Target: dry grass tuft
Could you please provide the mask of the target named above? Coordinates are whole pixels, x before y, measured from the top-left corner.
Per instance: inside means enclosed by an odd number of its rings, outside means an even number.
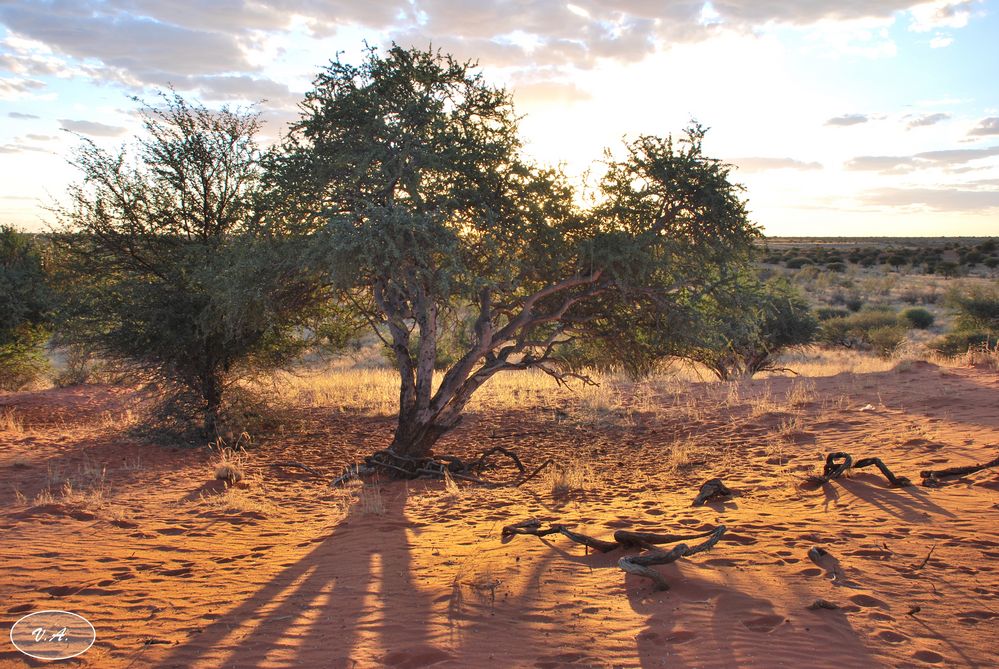
[[[444,485],[444,499],[451,502],[456,502],[461,500],[464,495],[464,491],[455,481],[448,470],[444,469],[443,481]]]
[[[545,487],[549,489],[554,497],[561,498],[568,496],[575,492],[588,490],[596,486],[594,469],[587,463],[579,459],[573,458],[563,462],[551,465],[542,474],[542,480]]]
[[[9,433],[14,436],[22,436],[24,433],[24,425],[22,419],[12,407],[7,407],[0,414],[0,431]]]
[[[358,496],[357,505],[362,514],[369,515],[383,515],[385,511],[384,501],[381,494],[380,486],[376,484],[364,484],[358,491]]]

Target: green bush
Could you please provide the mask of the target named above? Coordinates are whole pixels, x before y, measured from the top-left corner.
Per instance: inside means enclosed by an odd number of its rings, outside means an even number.
[[[834,318],[842,318],[850,315],[850,310],[828,307],[823,307],[816,310],[816,315],[819,321],[825,321]]]
[[[17,390],[38,377],[48,366],[43,347],[48,338],[45,325],[50,304],[50,296],[47,277],[40,250],[32,238],[8,226],[0,226],[0,389]]]
[[[785,261],[785,266],[790,269],[800,269],[805,266],[814,264],[809,258],[799,256],[797,257],[793,257]]]
[[[915,307],[913,308],[908,308],[901,312],[900,317],[900,322],[904,325],[919,329],[926,329],[933,325],[935,318],[933,314],[924,308]]]
[[[845,262],[837,261],[827,263],[826,268],[830,271],[840,273],[845,272],[846,268]]]
[[[929,347],[945,355],[953,356],[963,354],[973,349],[989,347],[987,348],[994,349],[999,345],[999,336],[983,331],[960,331],[949,333],[937,339]]]
[[[834,317],[822,322],[819,333],[819,340],[827,344],[868,350],[872,349],[883,355],[889,355],[905,338],[905,329],[898,325],[897,315],[889,309],[868,309],[848,316]]]

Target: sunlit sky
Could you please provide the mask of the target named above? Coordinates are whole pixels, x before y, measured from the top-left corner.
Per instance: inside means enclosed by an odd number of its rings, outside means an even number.
[[[0,9],[0,222],[40,231],[52,221],[48,208],[78,176],[66,161],[81,134],[114,148],[138,130],[131,95],[149,99],[167,84],[210,105],[260,101],[270,139],[280,134],[317,71],[339,52],[346,61],[358,62],[364,45],[433,46],[479,62],[488,82],[513,90],[527,151],[542,163],[561,163],[576,176],[627,135],[678,133],[693,118],[710,128],[705,152],[737,166],[732,178],[745,186],[752,217],[770,235],[847,236],[999,235],[999,0],[943,0],[919,4],[904,0],[579,0],[569,3],[552,0],[280,0],[272,3],[241,0],[3,0]]]

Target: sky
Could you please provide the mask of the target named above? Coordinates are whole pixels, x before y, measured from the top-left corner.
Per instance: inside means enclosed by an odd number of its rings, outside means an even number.
[[[527,152],[540,163],[558,164],[578,179],[627,136],[678,134],[694,119],[709,128],[704,153],[735,165],[730,178],[744,186],[751,217],[770,236],[999,236],[999,0],[712,0],[366,0],[279,0],[271,2],[240,0],[0,0],[0,223],[39,231],[54,223],[50,208],[65,199],[66,186],[80,178],[68,161],[82,136],[114,149],[138,133],[134,96],[151,101],[167,85],[208,105],[257,104],[265,123],[265,142],[280,136],[318,71],[333,58],[359,63],[365,45],[432,46],[478,63],[487,81],[512,91]]]

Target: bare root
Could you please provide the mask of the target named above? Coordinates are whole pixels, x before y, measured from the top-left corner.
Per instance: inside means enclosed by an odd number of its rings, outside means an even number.
[[[965,476],[986,469],[999,466],[999,456],[994,459],[985,463],[967,466],[958,467],[954,467],[938,470],[927,470],[920,472],[923,485],[929,487],[939,487],[942,483],[944,478]]]
[[[670,588],[663,576],[649,567],[656,565],[668,564],[684,557],[688,557],[711,548],[719,541],[726,531],[726,527],[721,525],[704,532],[692,534],[666,534],[620,530],[615,532],[613,541],[602,540],[570,530],[563,524],[552,524],[545,529],[537,518],[503,527],[501,536],[530,535],[541,537],[559,533],[575,542],[605,553],[621,548],[632,548],[649,549],[643,554],[632,556],[625,556],[619,559],[618,565],[623,571],[652,580],[660,590]],[[681,542],[669,550],[660,549],[655,545],[704,538],[702,542],[691,546]]]
[[[896,476],[885,464],[880,458],[874,457],[864,458],[854,461],[850,454],[843,452],[834,452],[827,455],[822,475],[809,477],[810,481],[821,484],[827,483],[840,477],[851,468],[859,469],[871,466],[876,466],[893,487],[906,487],[914,485],[907,477]]]
[[[721,479],[715,478],[707,481],[702,485],[698,494],[693,502],[693,506],[699,506],[704,504],[710,499],[718,497],[726,497],[730,498],[733,494],[731,490],[725,486]]]

